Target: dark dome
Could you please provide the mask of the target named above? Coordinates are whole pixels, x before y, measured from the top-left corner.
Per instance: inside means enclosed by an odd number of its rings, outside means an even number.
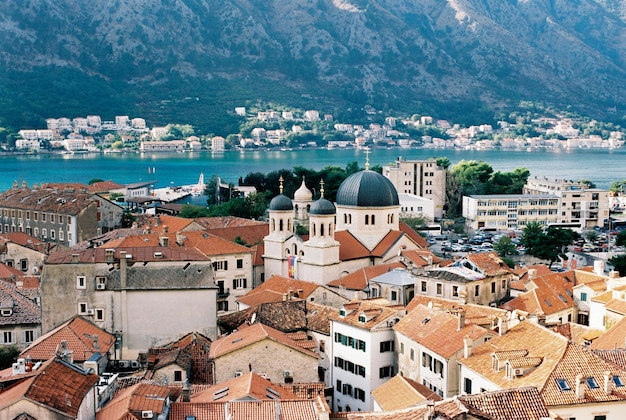
[[[320,198],[320,199],[314,202],[311,206],[309,212],[310,214],[319,215],[330,215],[336,213],[335,206],[328,200],[324,198]]]
[[[293,210],[293,205],[291,200],[286,195],[281,194],[274,197],[271,201],[269,205],[269,210],[280,211]]]
[[[365,170],[351,175],[342,182],[337,192],[336,199],[337,205],[365,207],[382,207],[395,206],[399,205],[399,200],[397,191],[389,179],[378,173],[370,170]]]

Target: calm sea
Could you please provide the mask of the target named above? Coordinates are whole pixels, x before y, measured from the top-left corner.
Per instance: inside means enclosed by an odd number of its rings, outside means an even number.
[[[206,181],[212,175],[220,176],[224,181],[237,183],[238,179],[251,172],[265,173],[280,169],[291,169],[296,166],[318,170],[328,165],[344,167],[351,162],[358,162],[359,166],[364,167],[366,158],[363,150],[317,149],[313,150],[263,150],[214,154],[210,152],[176,153],[68,154],[9,156],[0,156],[0,191],[8,190],[16,180],[20,185],[24,180],[31,187],[33,183],[50,182],[86,182],[95,178],[114,181],[122,184],[143,181],[156,181],[156,187],[196,184],[202,171]],[[508,171],[523,167],[529,169],[531,176],[577,180],[586,179],[593,181],[599,188],[608,188],[612,182],[626,179],[626,149],[586,149],[547,151],[527,151],[402,149],[373,149],[369,156],[371,165],[384,165],[392,163],[400,156],[406,160],[448,157],[453,165],[462,160],[479,160],[489,164],[497,171]]]

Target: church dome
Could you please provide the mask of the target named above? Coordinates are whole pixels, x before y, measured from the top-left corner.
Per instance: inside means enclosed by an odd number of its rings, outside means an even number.
[[[397,191],[389,179],[374,171],[368,170],[364,170],[351,175],[342,182],[337,192],[336,199],[337,205],[364,207],[382,207],[395,206],[399,205],[399,200]]]
[[[298,190],[294,193],[294,200],[297,201],[312,201],[313,197],[311,190],[309,190],[306,186],[305,181],[303,176],[303,178],[302,183]]]
[[[291,200],[286,195],[280,194],[273,198],[270,202],[269,206],[269,210],[274,211],[282,211],[293,210],[293,204]]]
[[[332,202],[331,202],[323,197],[313,203],[310,208],[309,213],[315,215],[329,215],[337,213],[335,207]]]

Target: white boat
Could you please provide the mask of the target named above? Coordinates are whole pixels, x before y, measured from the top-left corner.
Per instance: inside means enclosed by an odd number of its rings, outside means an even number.
[[[200,172],[198,183],[191,188],[191,195],[193,196],[197,196],[201,195],[204,191],[206,187],[205,183],[204,182],[204,174]]]

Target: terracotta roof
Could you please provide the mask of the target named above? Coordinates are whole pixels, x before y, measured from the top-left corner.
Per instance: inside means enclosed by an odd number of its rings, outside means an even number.
[[[422,295],[416,295],[406,307],[407,313],[409,313],[419,305],[430,306],[435,308],[444,309],[449,312],[455,313],[462,308],[465,312],[465,320],[466,324],[470,323],[483,326],[488,326],[498,317],[506,315],[507,311],[502,309],[489,307],[484,305],[470,304],[465,304],[457,300],[447,299]]]
[[[268,226],[267,222],[260,221],[233,216],[220,216],[216,217],[208,217],[194,218],[195,221],[206,229],[212,230],[213,229],[232,228],[236,228],[248,226]],[[270,231],[266,230],[266,235]]]
[[[427,405],[422,405],[415,408],[409,408],[401,410],[397,410],[386,412],[367,412],[335,413],[342,415],[351,420],[412,420],[423,419],[427,416],[429,409]],[[443,419],[454,419],[459,418],[470,411],[456,398],[440,401],[435,403],[432,414],[432,418]],[[478,419],[493,420],[486,417],[478,417]],[[331,415],[331,418],[335,418],[335,415]]]
[[[490,331],[480,326],[468,323],[459,328],[459,317],[439,309],[435,309],[420,305],[407,314],[406,316],[393,326],[394,331],[400,333],[415,342],[425,347],[446,359],[463,350],[464,346],[464,338],[469,337],[473,340],[493,335]]]
[[[125,188],[120,184],[116,183],[111,180],[103,181],[95,182],[87,186],[87,190],[90,192],[95,193],[108,192],[112,190]]]
[[[285,294],[290,298],[303,299],[307,298],[317,289],[321,286],[317,283],[300,280],[275,275],[270,278],[237,300],[249,306],[257,305],[262,303],[277,302],[282,301]]]
[[[18,278],[27,276],[27,274],[13,267],[10,267],[3,263],[0,263],[0,279],[11,279],[13,282]]]
[[[470,253],[466,255],[466,258],[472,262],[485,276],[490,277],[507,274],[512,274],[512,271],[495,252],[484,252],[482,253]]]
[[[525,419],[523,420],[543,420],[551,418],[550,414],[542,397],[536,387],[521,387],[513,389],[507,389],[482,393],[474,395],[464,395],[458,397],[460,402],[470,409],[470,413],[487,415],[489,419],[498,420]]]
[[[607,311],[611,311],[617,313],[621,315],[626,315],[626,301],[621,299],[612,299],[606,303],[605,307]]]
[[[161,247],[153,246],[143,246],[145,247],[127,248],[120,248],[114,249],[114,259],[119,263],[120,251],[124,251],[128,254],[132,255],[132,260],[139,262],[166,261],[207,261],[207,256],[198,251],[190,248]],[[51,254],[46,260],[46,264],[67,264],[72,263],[75,254],[80,263],[101,263],[106,262],[106,248],[93,248],[81,250],[73,250],[56,252]]]
[[[187,416],[194,416],[196,420],[247,420],[251,419],[260,420],[320,419],[324,412],[328,413],[328,407],[322,399],[318,398],[317,400],[288,400],[266,401],[244,401],[197,403],[172,403],[169,420],[186,420]]]
[[[73,351],[73,356],[75,361],[85,361],[95,354],[103,354],[108,352],[114,344],[115,340],[114,336],[99,328],[95,325],[80,316],[75,316],[37,339],[29,346],[20,353],[21,357],[29,357],[34,360],[48,360],[54,357],[58,349],[60,349],[63,341],[65,341],[68,349]]]
[[[172,388],[146,383],[140,383],[124,389],[120,392],[96,414],[96,420],[118,420],[126,418],[135,418],[135,413],[145,411],[151,411],[155,418],[166,410],[166,398],[172,398]]]
[[[377,299],[358,300],[354,300],[344,304],[342,309],[338,312],[340,317],[334,321],[350,325],[357,328],[369,330],[390,319],[401,319],[406,313],[403,306],[391,305],[386,299],[376,298]],[[361,315],[365,315],[365,323],[360,320]],[[341,316],[341,310],[346,312],[345,316]]]
[[[159,233],[163,233],[166,226],[169,233],[174,233],[191,230],[200,230],[201,226],[192,226],[197,225],[193,220],[165,214],[161,214],[153,216],[149,219],[147,219],[149,226],[151,232]]]
[[[16,244],[32,249],[44,252],[46,244],[38,239],[23,232],[12,232],[8,233],[4,233],[2,236],[8,240]]]
[[[553,273],[549,275],[538,277],[531,281],[537,286],[530,291],[523,294],[500,306],[508,310],[521,310],[533,314],[543,314],[548,315],[560,312],[577,306],[573,299],[573,272],[569,271],[560,273]]]
[[[541,394],[548,407],[555,406],[618,401],[626,400],[626,386],[616,387],[611,377],[609,383],[612,393],[606,394],[604,387],[604,373],[608,372],[621,377],[622,381],[626,381],[626,370],[618,368],[598,356],[591,351],[577,344],[569,344],[565,352],[545,382],[544,386],[540,388]],[[584,398],[578,398],[576,390],[576,375],[582,375],[584,394]],[[565,380],[569,386],[570,390],[560,390],[557,380]],[[597,386],[593,387],[587,382],[587,378],[594,378]]]
[[[300,399],[314,399],[319,396],[324,397],[325,385],[323,382],[319,382],[315,383],[302,383],[280,384],[283,388],[288,390],[296,395]]]
[[[36,189],[21,188],[19,189],[11,189],[0,194],[0,200],[3,204],[3,207],[18,209],[47,212],[53,212],[57,214],[73,215],[77,215],[89,206],[97,206],[97,202],[93,200],[93,194],[70,190],[46,188],[42,189]]]
[[[575,272],[576,284],[584,284],[592,282],[597,282],[601,281],[606,282],[607,278],[607,275],[599,275],[592,271],[590,272],[583,269],[577,269],[573,271]],[[591,268],[593,271],[593,267],[588,267]]]
[[[371,255],[377,257],[383,257],[404,235],[402,232],[396,231],[390,231],[374,248],[371,252]]]
[[[346,261],[364,258],[370,256],[370,251],[356,238],[348,231],[337,231],[335,234],[335,240],[340,243],[339,258],[342,261]]]
[[[561,359],[569,343],[566,338],[547,329],[529,321],[523,321],[512,328],[504,335],[495,337],[483,344],[473,349],[472,355],[468,358],[461,358],[457,361],[480,375],[497,386],[504,389],[513,387],[534,386],[541,389],[547,381],[549,376]],[[492,355],[498,352],[510,352],[513,351],[523,351],[524,357],[541,358],[542,362],[536,367],[513,379],[508,379],[506,375],[506,369],[494,370],[492,363]]]
[[[215,359],[226,354],[236,351],[257,342],[268,339],[277,342],[315,358],[319,357],[317,354],[302,348],[293,340],[292,340],[283,333],[277,330],[262,324],[253,324],[214,341],[210,350],[210,358]]]
[[[11,314],[8,316],[0,315],[0,326],[31,324],[41,324],[41,308],[30,299],[22,293],[21,289],[18,289],[14,284],[0,280],[0,308],[5,309],[11,309]]]
[[[567,338],[572,342],[581,345],[588,345],[592,341],[596,339],[603,334],[603,331],[586,326],[570,322],[567,322],[553,327],[553,330]]]
[[[180,367],[186,369],[191,367],[191,355],[187,352],[180,348],[176,348],[168,351],[159,352],[154,358],[153,365],[149,367],[151,371],[156,371],[160,369],[171,365],[175,365]]]
[[[62,413],[67,416],[77,418],[84,399],[89,391],[99,380],[98,375],[86,372],[77,367],[68,365],[64,362],[54,359],[45,363],[31,376],[5,389],[0,392],[0,411],[5,407],[23,399],[33,401],[54,411]]]
[[[421,248],[428,248],[428,244],[427,240],[418,233],[411,228],[408,224],[401,222],[399,224],[399,229],[410,238],[414,242]]]
[[[198,218],[193,220],[204,228],[210,233],[227,240],[234,241],[238,238],[248,245],[260,244],[269,231],[269,223],[265,222],[231,216],[223,217]]]
[[[440,401],[441,397],[427,387],[412,380],[404,377],[400,375],[396,375],[391,379],[372,391],[372,395],[383,411],[389,411],[402,409],[417,405],[427,400]]]
[[[337,287],[342,287],[346,289],[364,291],[367,287],[370,280],[396,268],[402,268],[406,267],[402,263],[396,262],[395,263],[383,264],[361,268],[339,279],[333,280],[327,284],[328,286]]]
[[[591,349],[592,352],[606,361],[622,369],[626,369],[626,348],[618,348],[610,350],[599,350]]]
[[[239,311],[223,315],[218,318],[218,324],[221,330],[229,333],[237,329],[243,324],[249,324],[253,321],[259,323],[269,326],[285,333],[304,330],[307,328],[307,317],[311,303],[301,300],[291,300],[283,301],[264,303]]]
[[[294,393],[278,384],[273,383],[254,372],[251,372],[244,375],[222,382],[192,396],[191,403],[205,403],[218,401],[259,400],[257,401],[270,400],[295,400],[299,399]]]
[[[589,347],[590,349],[599,350],[613,350],[611,349],[626,347],[626,317],[620,320],[616,323],[607,331],[599,337],[595,339]]]
[[[330,320],[336,320],[340,318],[336,308],[308,302],[307,305],[307,326],[308,330],[318,332],[326,335],[330,335]]]
[[[403,250],[402,255],[408,260],[416,267],[421,268],[439,264],[442,260],[434,254],[428,249],[421,250]]]

